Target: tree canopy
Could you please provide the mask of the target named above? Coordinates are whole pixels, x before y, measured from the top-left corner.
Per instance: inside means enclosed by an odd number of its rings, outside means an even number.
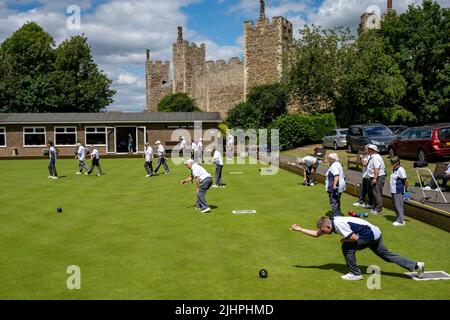
[[[59,46],[55,48],[54,40],[43,28],[33,22],[28,22],[0,44],[0,112],[96,112],[100,111],[113,102],[115,91],[110,89],[111,82],[93,61],[90,47],[85,36],[75,36],[62,42]]]
[[[186,93],[175,93],[167,95],[161,99],[157,106],[157,110],[160,112],[187,112],[200,111],[196,105],[194,100],[189,97]]]

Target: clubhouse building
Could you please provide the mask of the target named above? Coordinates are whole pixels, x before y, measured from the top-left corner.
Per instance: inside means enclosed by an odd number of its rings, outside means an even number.
[[[128,153],[128,143],[129,133],[133,137],[135,153],[143,153],[146,141],[153,145],[158,139],[169,150],[179,143],[178,137],[172,137],[173,131],[177,129],[187,129],[193,139],[195,126],[200,127],[204,130],[217,128],[221,120],[218,112],[148,112],[132,113],[106,112],[104,113],[6,113],[0,114],[0,157],[12,157],[16,156],[23,157],[38,157],[42,155],[48,141],[53,141],[58,150],[60,156],[73,156],[78,141],[89,147],[96,145],[102,155],[119,155]]]

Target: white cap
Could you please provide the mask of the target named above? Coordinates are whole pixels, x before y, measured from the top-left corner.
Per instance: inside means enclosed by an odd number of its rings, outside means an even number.
[[[190,163],[193,164],[194,162],[195,161],[191,159],[187,159],[189,160],[186,160],[184,164],[186,165]]]
[[[156,144],[160,144],[161,143],[158,139],[155,143]]]
[[[371,149],[377,152],[378,152],[378,147],[377,146],[373,144],[370,144],[366,147],[369,149]]]

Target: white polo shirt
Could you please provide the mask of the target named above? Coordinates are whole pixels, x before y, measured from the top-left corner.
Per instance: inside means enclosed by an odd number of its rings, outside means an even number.
[[[78,158],[80,161],[84,161],[86,158],[86,149],[85,147],[81,145],[78,150]]]
[[[372,155],[367,167],[368,172],[368,176],[372,178],[373,176],[374,178],[374,172],[375,168],[376,168],[380,169],[379,174],[379,176],[386,176],[386,173],[384,161],[381,156],[377,153]]]
[[[365,178],[369,178],[368,171],[368,162],[370,159],[371,158],[370,155],[366,155],[361,159],[366,162],[367,162],[367,165],[365,166],[363,166],[362,173],[362,177]]]
[[[227,138],[227,145],[230,146],[234,144],[234,137],[232,135],[228,135]]]
[[[147,146],[149,147],[145,150],[145,154],[146,160],[147,162],[151,162],[153,159],[153,150],[151,146]]]
[[[157,156],[159,157],[163,155],[165,151],[164,146],[163,148],[162,144],[159,144],[157,148]]]
[[[94,148],[91,154],[93,157],[94,158],[97,160],[99,159],[99,153],[98,149]]]
[[[56,148],[53,146],[52,145],[49,149],[49,157],[50,159],[54,158],[55,160],[57,159],[57,155]]]
[[[182,150],[186,149],[186,143],[185,139],[182,139],[181,142],[181,146]]]
[[[204,168],[196,163],[194,163],[191,168],[192,176],[195,178],[199,177],[201,183],[204,179],[205,179],[212,176],[204,169]]]
[[[335,176],[339,176],[339,181],[337,187],[338,192],[341,193],[346,190],[345,177],[343,167],[339,161],[334,161],[330,166],[326,173],[325,188],[327,192],[332,192],[333,190],[333,181]]]
[[[198,151],[198,145],[194,142],[193,141],[191,147],[194,152]]]
[[[311,166],[316,164],[317,160],[315,157],[311,156],[306,156],[301,159],[304,161],[304,162],[306,166],[311,167]]]
[[[381,230],[376,226],[371,224],[365,220],[353,217],[349,217],[337,216],[332,219],[333,223],[333,231],[341,235],[345,238],[349,238],[353,233],[358,235],[360,240],[368,242],[368,241],[375,240],[379,239],[381,235]]]
[[[408,177],[404,168],[400,166],[391,173],[390,180],[390,192],[393,194],[403,194],[404,192],[404,180]]]
[[[214,155],[213,153],[213,158],[215,163],[221,165],[223,165],[223,160],[222,156],[218,150],[215,150]]]

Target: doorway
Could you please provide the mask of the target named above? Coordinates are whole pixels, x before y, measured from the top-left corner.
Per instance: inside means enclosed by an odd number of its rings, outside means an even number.
[[[129,135],[130,133],[133,139],[133,144],[132,153],[136,152],[137,138],[136,132],[137,128],[135,127],[116,127],[116,152],[119,153],[129,153],[128,146]]]

